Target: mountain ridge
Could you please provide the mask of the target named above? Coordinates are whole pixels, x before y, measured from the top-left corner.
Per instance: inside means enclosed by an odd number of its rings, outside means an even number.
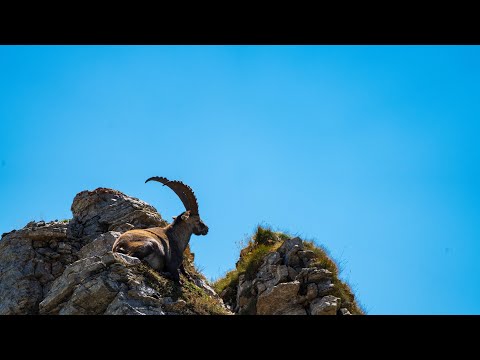
[[[72,220],[30,222],[23,228],[3,234],[0,243],[0,314],[95,315],[161,315],[302,314],[363,314],[348,286],[339,280],[335,264],[323,251],[310,243],[259,227],[247,247],[243,250],[234,270],[211,285],[194,264],[194,255],[188,247],[184,254],[184,266],[188,276],[181,275],[181,283],[176,283],[136,258],[110,251],[113,243],[124,231],[168,225],[154,207],[139,199],[124,194],[116,189],[98,188],[92,191],[85,190],[76,195],[71,206]]]

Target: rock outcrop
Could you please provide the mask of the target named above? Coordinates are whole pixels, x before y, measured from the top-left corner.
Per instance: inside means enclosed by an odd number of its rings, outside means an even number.
[[[120,254],[115,254],[110,251],[114,241],[125,231],[135,228],[145,228],[167,224],[153,207],[140,200],[110,189],[100,188],[93,191],[83,191],[76,196],[71,207],[73,216],[72,220],[45,222],[30,222],[23,229],[3,234],[0,243],[0,314],[174,314],[229,314],[222,301],[193,265],[193,254],[187,251],[184,265],[190,276],[181,286],[165,278],[135,258]]]
[[[253,315],[339,315],[362,314],[363,312],[355,301],[354,296],[347,284],[339,280],[337,266],[328,256],[325,251],[297,237],[291,237],[265,229],[259,228],[247,247],[241,251],[241,256],[236,269],[227,274],[224,278],[217,281],[215,286],[226,303],[236,314]]]
[[[110,231],[124,232],[131,229],[138,228],[145,228],[159,226],[163,226],[167,224],[161,217],[154,207],[136,198],[130,197],[118,191],[106,188],[99,188],[93,191],[83,191],[76,195],[73,201],[71,208],[73,218],[68,227],[68,236],[71,238],[82,238],[89,237],[92,239],[101,234]]]

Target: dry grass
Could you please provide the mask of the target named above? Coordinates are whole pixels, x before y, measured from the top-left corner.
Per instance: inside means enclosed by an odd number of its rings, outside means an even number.
[[[282,238],[283,234],[275,232],[268,228],[258,226],[255,233],[250,240],[245,248],[241,251],[240,258],[236,265],[235,269],[226,273],[225,276],[214,282],[213,287],[218,294],[222,293],[227,288],[231,288],[230,295],[223,301],[229,301],[234,299],[236,295],[236,291],[240,275],[245,274],[247,280],[252,280],[255,276],[264,259],[267,254],[276,250],[283,242]]]
[[[248,280],[252,280],[255,276],[265,257],[268,253],[274,251],[286,240],[292,237],[288,234],[281,232],[276,232],[267,227],[258,226],[255,232],[245,248],[241,250],[240,257],[235,269],[228,272],[221,278],[215,281],[213,286],[219,295],[226,289],[229,289],[224,297],[224,301],[229,302],[235,302],[237,288],[240,275],[244,274]],[[366,312],[359,303],[355,300],[355,296],[347,282],[340,280],[339,275],[340,271],[336,263],[329,254],[328,250],[324,247],[316,244],[312,241],[303,241],[305,249],[313,251],[315,255],[314,261],[310,266],[327,269],[333,273],[332,281],[335,285],[332,295],[341,298],[342,306],[346,308],[353,314],[365,314]]]
[[[182,286],[160,274],[144,263],[135,266],[136,270],[140,272],[145,278],[149,286],[150,286],[162,295],[162,297],[170,297],[175,301],[179,299],[185,300],[186,304],[186,310],[181,313],[188,314],[211,315],[221,315],[230,314],[220,304],[218,300],[208,295],[204,290],[188,280],[188,279],[181,274]],[[193,263],[194,255],[188,247],[185,253],[184,264],[185,269],[190,276],[199,277],[205,279],[203,275],[198,272]]]

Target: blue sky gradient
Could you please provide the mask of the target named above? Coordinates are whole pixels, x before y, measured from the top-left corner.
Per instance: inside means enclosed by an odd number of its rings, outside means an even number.
[[[182,180],[193,187],[199,199],[201,216],[211,229],[207,237],[193,237],[191,243],[197,262],[208,278],[216,278],[234,266],[239,254],[238,244],[261,222],[322,243],[343,266],[342,278],[352,284],[359,299],[370,314],[480,314],[480,232],[478,221],[480,206],[480,143],[480,46],[0,46],[0,233],[23,227],[28,221],[71,218],[70,208],[74,195],[83,190],[109,186],[154,205],[166,220],[184,210],[175,194],[155,183],[143,184],[150,175]]]

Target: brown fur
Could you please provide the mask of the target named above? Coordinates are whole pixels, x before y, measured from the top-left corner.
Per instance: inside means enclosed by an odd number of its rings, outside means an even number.
[[[136,257],[148,263],[153,268],[158,271],[168,271],[175,281],[179,281],[178,269],[185,271],[183,267],[183,254],[188,245],[192,233],[196,235],[206,235],[208,232],[208,227],[200,218],[198,211],[198,205],[196,197],[192,189],[184,183],[175,180],[171,181],[164,177],[151,177],[145,181],[146,183],[152,180],[159,182],[173,190],[184,204],[186,211],[174,218],[173,223],[162,228],[158,227],[146,229],[139,229],[127,231],[118,238],[113,245],[112,251],[122,253]]]
[[[163,228],[159,227],[144,229],[136,229],[128,231],[121,235],[113,244],[112,251],[117,252],[136,257],[147,262],[153,268],[158,271],[166,271],[170,273],[176,281],[179,278],[178,269],[182,266],[183,254],[189,242],[192,233],[199,235],[205,235],[208,231],[208,227],[203,223],[198,215],[190,215],[189,210],[175,218],[174,222]]]

